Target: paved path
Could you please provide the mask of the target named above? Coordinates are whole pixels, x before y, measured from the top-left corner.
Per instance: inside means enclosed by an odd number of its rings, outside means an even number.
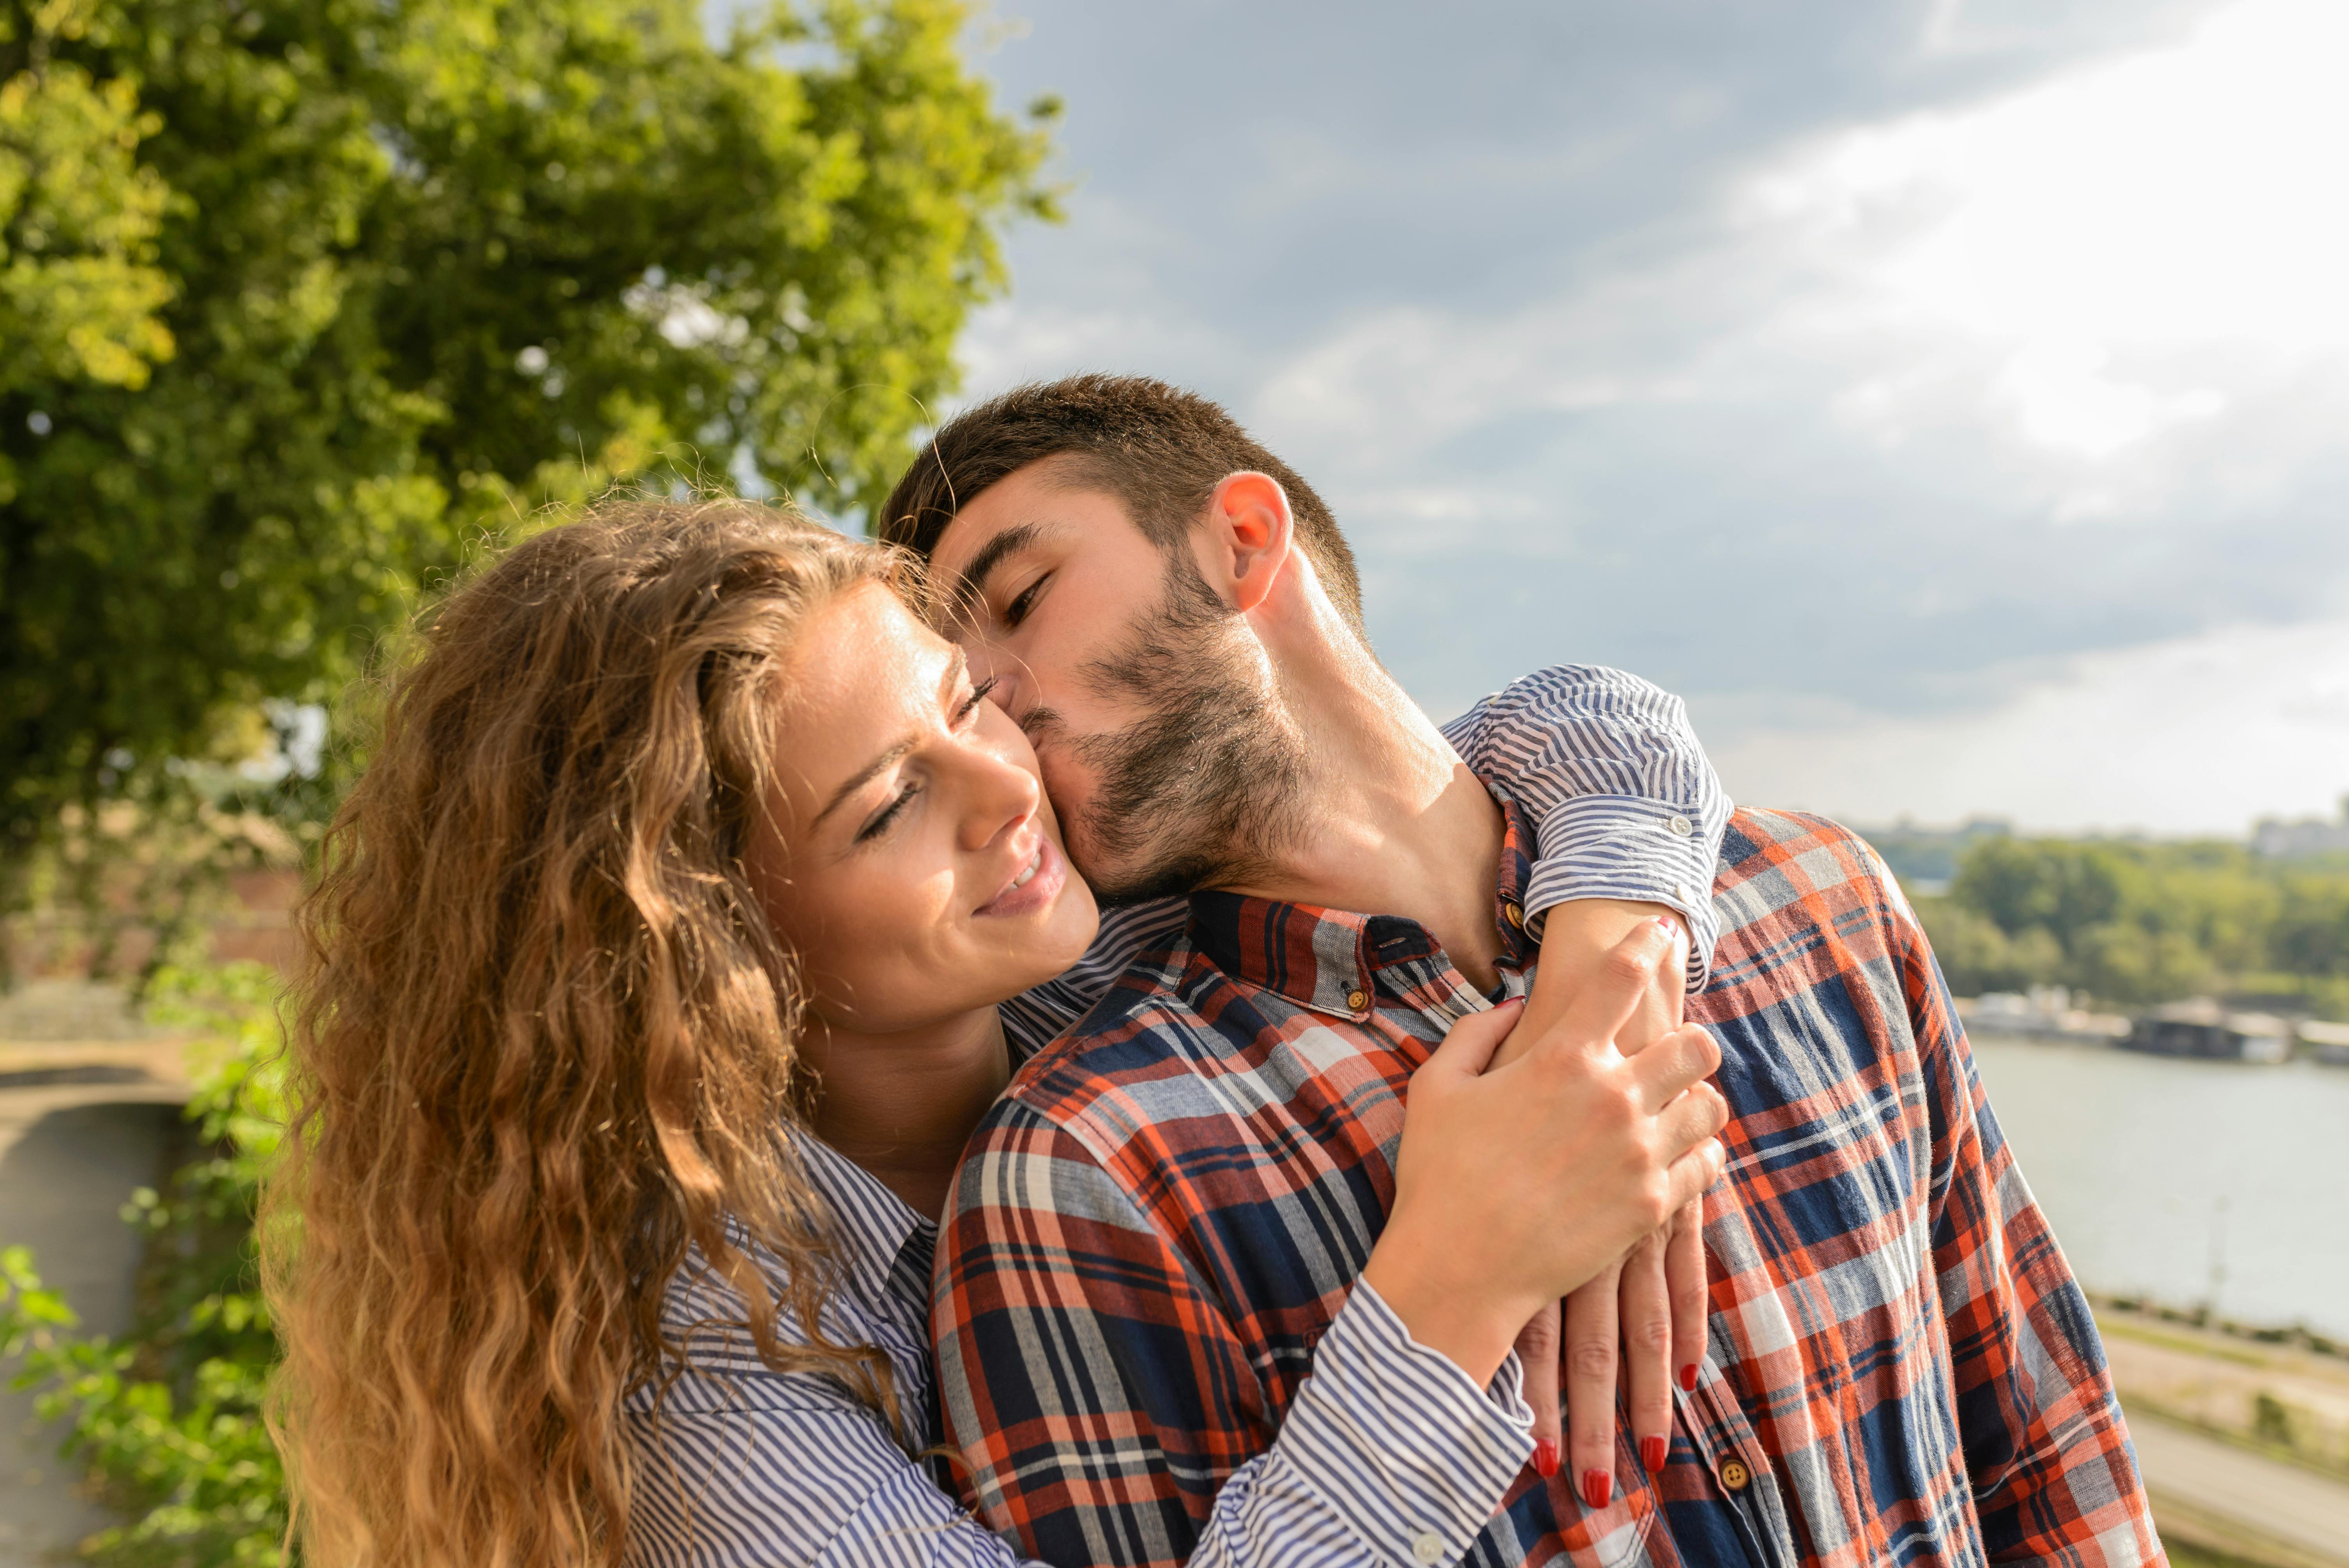
[[[2129,1429],[2147,1486],[2158,1505],[2164,1496],[2172,1497],[2199,1511],[2239,1522],[2247,1528],[2349,1568],[2349,1487],[2296,1467],[2268,1460],[2186,1429],[2152,1419],[2137,1419]]]
[[[46,1284],[63,1289],[88,1328],[114,1334],[128,1326],[139,1249],[136,1236],[118,1217],[133,1189],[157,1181],[159,1160],[185,1094],[171,1049],[118,1041],[77,1044],[0,1042],[0,1243],[32,1246]],[[57,1458],[57,1431],[34,1420],[32,1395],[14,1392],[0,1379],[0,1568],[32,1568],[55,1563],[79,1538],[112,1521],[76,1490],[77,1470]]]

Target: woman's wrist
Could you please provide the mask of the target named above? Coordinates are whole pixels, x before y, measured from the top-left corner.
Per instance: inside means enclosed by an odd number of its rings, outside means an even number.
[[[1371,1284],[1416,1342],[1447,1357],[1478,1386],[1487,1385],[1514,1346],[1517,1333],[1541,1306],[1539,1300],[1519,1305],[1498,1298],[1491,1288],[1491,1274],[1478,1275],[1471,1269],[1437,1264],[1440,1253],[1397,1234],[1392,1224],[1366,1264],[1361,1279]]]

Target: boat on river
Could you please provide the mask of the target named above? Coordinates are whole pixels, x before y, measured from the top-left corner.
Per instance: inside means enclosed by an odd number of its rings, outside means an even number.
[[[2227,1011],[2209,998],[2197,999],[2163,1006],[2133,1020],[2128,1034],[2118,1042],[2123,1048],[2155,1055],[2274,1066],[2289,1060],[2293,1053],[2293,1027],[2283,1019],[2267,1014]]]

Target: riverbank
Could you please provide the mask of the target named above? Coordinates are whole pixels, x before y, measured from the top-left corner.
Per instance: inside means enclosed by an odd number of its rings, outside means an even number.
[[[2097,1322],[2162,1533],[2178,1565],[2237,1563],[2279,1568],[2342,1568],[2349,1563],[2349,1355],[2302,1332],[2211,1326],[2183,1312],[2108,1296],[2095,1302]]]

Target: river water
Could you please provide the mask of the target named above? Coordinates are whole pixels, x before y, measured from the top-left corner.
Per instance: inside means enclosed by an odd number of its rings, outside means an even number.
[[[1978,1035],[1971,1039],[1982,1079],[2020,1166],[2083,1284],[2094,1291],[2145,1295],[2178,1306],[2214,1302],[2220,1315],[2253,1324],[2296,1324],[2349,1338],[2349,1068],[2302,1061],[2271,1067],[2170,1059],[2095,1047],[2055,1046]]]

